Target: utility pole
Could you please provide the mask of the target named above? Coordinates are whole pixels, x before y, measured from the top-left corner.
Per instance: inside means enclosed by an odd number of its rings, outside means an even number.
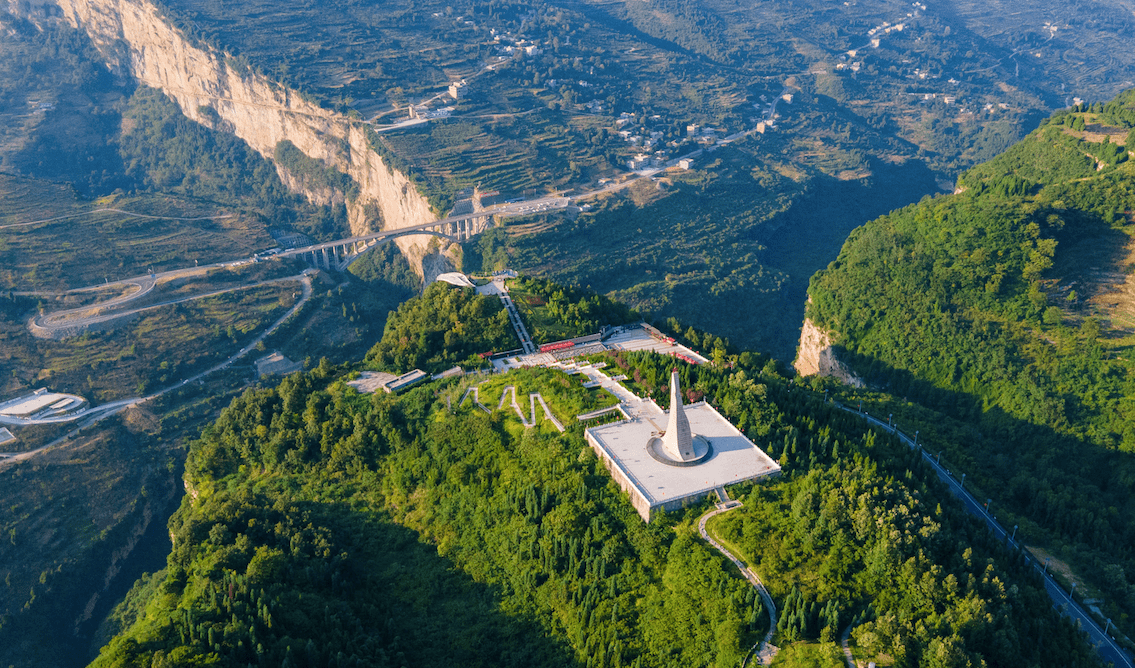
[[[889,427],[892,423],[893,413],[890,413],[888,416],[888,425]]]
[[[1108,633],[1108,631],[1112,622],[1112,621],[1109,617],[1106,621],[1106,623],[1104,633],[1105,637]]]
[[[1050,557],[1045,558],[1043,574],[1047,574],[1047,567],[1049,563]]]
[[[1015,534],[1018,528],[1018,525],[1014,525],[1013,529],[1012,534],[1010,537],[1010,541],[1013,541],[1015,538]]]
[[[919,447],[918,441],[919,431],[920,430],[916,430],[914,436],[914,440],[916,448],[917,447]]]
[[[942,452],[941,450],[938,454],[937,458],[936,463],[940,465],[941,455],[942,457]]]
[[[1077,583],[1073,581],[1071,589],[1069,593],[1069,598],[1072,599]]]
[[[966,475],[965,473],[962,473],[961,479],[960,486],[964,488],[964,482]]]

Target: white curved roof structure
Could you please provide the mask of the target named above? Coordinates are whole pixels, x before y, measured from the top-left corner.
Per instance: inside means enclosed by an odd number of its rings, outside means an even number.
[[[436,280],[460,287],[475,287],[471,280],[464,274],[460,272],[449,272],[438,275]]]

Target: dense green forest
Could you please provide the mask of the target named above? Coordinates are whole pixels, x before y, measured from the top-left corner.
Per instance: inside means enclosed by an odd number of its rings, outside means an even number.
[[[0,305],[0,388],[6,400],[42,386],[77,393],[96,403],[165,388],[231,354],[281,313],[299,291],[293,286],[232,295],[152,311],[123,328],[65,341],[35,340],[27,331],[26,321],[37,312],[75,304],[43,294],[27,299],[9,291],[54,292],[157,270],[244,257],[273,246],[271,228],[340,236],[346,221],[342,207],[314,207],[286,191],[271,164],[229,133],[189,121],[165,94],[114,77],[85,34],[62,23],[37,25],[0,13],[0,222],[0,273],[6,286]],[[6,462],[0,473],[0,666],[82,666],[89,658],[93,630],[141,571],[159,568],[169,549],[165,525],[181,494],[182,445],[212,419],[252,377],[256,351],[236,365],[97,424],[85,425],[60,446],[19,464]],[[387,313],[418,290],[420,282],[393,245],[373,250],[351,266],[353,276],[313,276],[316,295],[294,320],[265,341],[301,363],[307,356],[358,360],[381,335]],[[11,428],[18,439],[4,443],[4,451],[29,451],[74,430],[74,424]],[[219,279],[231,272],[215,272],[200,285]]]
[[[640,315],[624,304],[588,290],[576,287],[563,286],[546,279],[530,277],[521,277],[509,285],[510,296],[518,308],[534,341],[539,344],[562,339],[598,333],[601,327],[626,324],[641,320]]]
[[[1061,112],[1005,154],[960,176],[960,194],[929,199],[868,223],[850,236],[838,259],[811,281],[809,315],[819,326],[832,330],[842,358],[869,383],[978,427],[974,434],[944,444],[953,460],[1002,507],[1007,507],[1030,531],[1024,539],[1056,550],[1094,583],[1107,614],[1128,633],[1135,631],[1135,591],[1130,574],[1135,573],[1135,424],[1132,305],[1122,287],[1128,279],[1135,192],[1135,170],[1128,158],[1133,94],[1127,93],[1114,101]]]
[[[480,353],[498,352],[515,348],[517,343],[503,306],[497,298],[476,294],[471,290],[451,290],[447,283],[435,282],[425,289],[421,298],[406,301],[388,318],[382,338],[367,354],[366,360],[381,369],[401,374],[417,367],[430,372],[439,372],[458,364],[477,369],[483,362]]]
[[[644,524],[584,442],[581,425],[565,414],[566,434],[547,427],[523,428],[510,411],[486,412],[458,401],[471,381],[454,379],[395,394],[360,395],[342,381],[349,369],[323,362],[307,373],[288,376],[277,387],[249,389],[192,445],[186,467],[188,494],[170,524],[175,546],[164,571],[141,581],[112,618],[122,632],[102,650],[97,666],[205,665],[358,666],[447,665],[736,666],[768,627],[763,604],[730,563],[696,537],[695,520],[708,503]],[[776,579],[769,583],[786,614],[776,642],[831,641],[848,623],[865,622],[856,638],[865,651],[893,653],[899,666],[1002,666],[1021,655],[1037,666],[1093,666],[1090,650],[1055,612],[1020,557],[1004,552],[940,487],[907,448],[770,371],[759,356],[743,355],[733,369],[682,365],[682,381],[709,399],[786,466],[783,479],[734,489],[747,504],[722,520],[722,534]],[[479,303],[465,290],[433,286],[394,315],[372,358],[402,338],[401,327],[428,305],[461,313]],[[582,405],[580,381],[552,370],[514,371],[500,381],[539,386],[553,406]],[[607,359],[648,389],[664,387],[673,360],[648,353],[620,353]],[[469,343],[443,335],[424,339],[426,357],[460,359]],[[491,312],[481,313],[482,340],[508,334],[508,323]],[[1037,646],[1034,633],[1052,640]]]
[[[814,432],[796,431],[785,449],[797,449],[798,459],[809,459],[807,472],[754,490],[745,499],[745,508],[722,516],[717,525],[722,535],[742,551],[784,602],[778,627],[782,644],[802,639],[837,640],[844,629],[853,624],[852,636],[861,656],[891,655],[899,665],[928,666],[1093,665],[1081,650],[1073,628],[1046,615],[1052,602],[1034,579],[1027,588],[1013,582],[1027,578],[1017,562],[1007,569],[980,555],[1000,553],[984,527],[933,505],[933,496],[912,476],[893,479],[875,462],[886,453],[912,465],[906,452],[876,446],[875,434],[869,434],[859,443],[842,441],[834,429],[822,428]],[[1011,621],[1020,613],[1029,618],[1022,625]]]

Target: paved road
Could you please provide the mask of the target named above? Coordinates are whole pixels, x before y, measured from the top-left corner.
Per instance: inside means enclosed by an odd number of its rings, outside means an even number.
[[[222,219],[232,217],[237,214],[225,214],[213,216],[197,217],[192,218],[159,216],[135,213],[114,208],[103,208],[40,220],[3,225],[0,229],[29,226],[38,224],[58,221],[78,217],[95,214],[111,212],[116,213],[130,217],[157,220],[197,221]]]
[[[849,645],[849,640],[850,634],[853,628],[853,625],[848,625],[841,636],[841,646],[848,668],[857,668],[857,664]]]
[[[79,433],[80,429],[89,426],[130,406],[149,401],[190,383],[195,382],[214,372],[227,368],[253,350],[297,312],[309,301],[314,292],[309,271],[299,277],[303,287],[302,296],[292,308],[243,348],[220,364],[145,397],[124,399],[102,405],[60,418],[49,418],[44,420],[11,422],[0,416],[0,423],[23,425],[59,423],[81,420],[80,425],[64,436],[37,449],[25,452],[13,453],[0,453],[0,468],[15,462],[22,461],[62,444]]]
[[[120,289],[123,294],[105,301],[34,317],[33,322],[90,311],[98,311],[121,306],[141,298],[151,292],[157,284],[177,278],[204,275],[211,269],[245,263],[228,261],[209,265],[190,267],[143,275],[106,283],[69,290],[61,294],[78,294],[110,289]],[[16,293],[20,294],[36,294],[34,293]],[[131,287],[135,289],[128,292]]]
[[[1035,559],[1026,556],[1026,561],[1039,572],[1043,574],[1045,587],[1058,610],[1078,621],[1081,627],[1089,636],[1089,640],[1104,661],[1113,663],[1116,667],[1135,668],[1132,658],[1110,637],[1106,635],[1093,618],[1060,587]],[[1011,547],[1021,549],[1019,543],[1011,538],[1011,534],[974,498],[948,470],[935,461],[934,457],[911,438],[884,421],[852,408],[837,403],[836,406],[846,411],[860,415],[871,423],[895,434],[909,447],[919,449],[924,460],[931,465],[941,480],[946,483],[952,493],[960,499],[968,512],[982,519],[995,536]]]
[[[301,297],[293,307],[243,348],[220,364],[181,381],[177,384],[138,400],[144,402],[158,397],[172,390],[201,379],[217,371],[227,368],[253,350],[306,304],[313,294],[313,289],[310,276],[313,271],[309,270],[300,275],[303,291]]]
[[[111,308],[116,307],[137,299],[151,291],[153,287],[153,283],[135,293],[92,305],[34,317],[31,324],[48,335],[61,329],[80,328],[125,317],[148,310],[211,297],[238,291],[269,285],[291,282],[302,282],[303,274],[283,278],[266,280],[199,294],[176,298],[132,309],[107,311]]]
[[[109,291],[110,288],[115,288],[122,294],[104,302],[92,304],[84,307],[78,307],[69,310],[77,311],[86,309],[111,306],[120,303],[136,299],[153,288],[155,281],[151,275],[143,276],[114,282],[61,291],[14,291],[15,295],[23,296],[55,298],[73,294],[80,294],[90,292]]]
[[[717,515],[742,506],[739,502],[731,502],[724,507],[716,509],[705,514],[698,520],[698,530],[703,539],[729,559],[739,568],[742,574],[759,593],[768,612],[770,624],[769,629],[765,636],[754,649],[757,657],[758,665],[770,664],[777,651],[771,642],[776,630],[777,621],[775,604],[771,596],[756,573],[749,567],[708,534],[706,524],[709,519]],[[742,668],[746,665],[755,652],[751,651],[743,663]]]

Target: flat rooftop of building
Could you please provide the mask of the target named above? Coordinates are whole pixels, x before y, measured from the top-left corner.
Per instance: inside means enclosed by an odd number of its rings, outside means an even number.
[[[586,430],[607,454],[624,472],[652,507],[679,499],[705,494],[719,486],[733,484],[780,472],[780,466],[708,404],[701,402],[684,407],[693,433],[708,439],[713,451],[707,460],[694,466],[679,467],[665,464],[654,459],[647,449],[648,440],[666,427],[667,413],[640,403],[635,419]]]
[[[423,370],[415,369],[402,375],[387,383],[384,388],[387,392],[394,393],[430,378]]]
[[[16,417],[26,417],[44,410],[61,401],[74,398],[81,402],[82,398],[65,394],[49,392],[39,392],[19,398],[0,404],[0,414]]]

